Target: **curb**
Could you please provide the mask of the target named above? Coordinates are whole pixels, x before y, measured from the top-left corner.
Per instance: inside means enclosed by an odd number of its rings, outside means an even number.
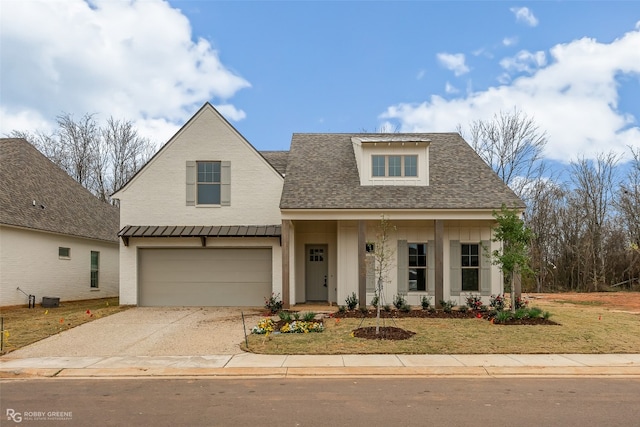
[[[214,379],[247,378],[357,378],[372,377],[376,378],[393,377],[436,378],[440,377],[455,378],[554,378],[581,377],[606,378],[640,378],[640,366],[562,367],[529,367],[457,366],[459,367],[326,367],[232,368],[181,368],[161,367],[145,368],[139,367],[117,368],[38,368],[0,369],[0,379],[8,380],[15,379],[35,379],[128,378],[173,378],[190,377]]]

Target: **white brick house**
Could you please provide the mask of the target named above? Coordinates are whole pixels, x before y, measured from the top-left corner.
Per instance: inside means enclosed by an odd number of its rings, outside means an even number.
[[[353,292],[369,303],[374,294],[369,250],[383,214],[393,225],[391,240],[394,254],[393,267],[382,297],[388,301],[401,292],[414,305],[426,294],[436,303],[441,299],[461,302],[469,292],[487,297],[502,292],[502,276],[484,253],[499,246],[491,241],[494,211],[505,205],[522,210],[524,204],[492,171],[457,133],[403,134],[294,134],[288,152],[259,152],[207,102],[134,178],[113,196],[121,200],[120,293],[122,304],[153,305],[260,305],[272,293],[280,293],[286,305],[314,301],[342,303]]]

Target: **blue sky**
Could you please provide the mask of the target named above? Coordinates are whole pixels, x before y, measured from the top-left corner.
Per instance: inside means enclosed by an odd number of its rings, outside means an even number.
[[[0,5],[1,43],[0,134],[14,130],[51,130],[57,114],[68,112],[79,116],[88,112],[132,120],[143,134],[162,144],[206,101],[210,101],[258,150],[287,150],[293,132],[355,132],[385,129],[404,131],[452,131],[475,120],[489,119],[496,113],[517,108],[531,116],[549,136],[546,158],[561,162],[606,151],[625,152],[627,145],[640,145],[640,2],[544,2],[320,1],[158,1],[6,0]]]

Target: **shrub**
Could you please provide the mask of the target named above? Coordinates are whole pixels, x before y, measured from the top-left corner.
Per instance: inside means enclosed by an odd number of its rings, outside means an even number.
[[[307,322],[310,322],[314,320],[316,315],[316,313],[314,312],[307,312],[302,315],[302,319]]]
[[[272,293],[270,297],[266,298],[265,299],[265,303],[264,307],[269,310],[270,314],[275,314],[282,310],[283,304],[282,300],[280,298],[280,294],[278,293],[279,294]]]
[[[292,316],[291,312],[287,311],[280,311],[278,314],[279,318],[283,321],[288,322],[292,321]]]
[[[513,313],[513,317],[516,319],[524,319],[529,317],[529,313],[528,309],[524,308],[519,308]]]
[[[466,307],[467,307],[472,310],[479,310],[482,305],[482,301],[480,295],[474,294],[469,294],[466,298]]]
[[[342,305],[341,304],[338,308],[339,313],[346,313],[347,309],[346,306]]]
[[[391,305],[387,304],[386,303],[383,307],[383,310],[386,312],[390,312],[391,310]]]
[[[442,305],[443,309],[444,312],[449,313],[451,312],[456,305],[454,301],[450,300],[444,301],[446,300],[440,300],[440,304]]]
[[[348,309],[350,310],[354,310],[357,306],[359,302],[359,301],[354,291],[353,293],[345,299],[345,303]]]
[[[365,306],[363,306],[359,308],[360,313],[364,315],[368,314],[368,308]]]
[[[548,311],[544,311],[542,314],[543,319],[548,320],[551,316],[552,314]]]
[[[295,320],[299,320],[301,316],[302,315],[298,312],[293,312],[292,315],[293,315],[293,319]]]
[[[402,306],[406,304],[406,300],[402,294],[398,294],[394,296],[393,304],[395,308],[399,310]]]
[[[529,310],[528,314],[530,318],[538,318],[542,317],[543,312],[542,309],[541,309],[537,307],[530,307]]]
[[[423,310],[429,310],[431,307],[431,298],[426,296],[422,296],[421,301],[421,305]]]
[[[401,311],[405,313],[407,313],[411,311],[411,305],[405,303],[398,309]]]
[[[495,318],[495,322],[499,323],[503,323],[510,320],[511,318],[511,312],[507,311],[498,311],[496,314]]]
[[[490,303],[489,306],[497,311],[503,311],[505,308],[505,299],[503,295],[491,295],[490,299]]]
[[[470,309],[469,307],[465,305],[461,305],[458,309],[460,312],[465,313]]]
[[[379,297],[376,293],[372,299],[371,304],[373,308],[377,308],[379,303]]]

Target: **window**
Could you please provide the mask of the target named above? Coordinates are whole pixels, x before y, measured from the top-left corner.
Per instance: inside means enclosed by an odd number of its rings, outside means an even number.
[[[426,291],[427,261],[427,243],[409,243],[408,248],[409,254],[408,258],[409,272],[409,291]]]
[[[314,262],[323,262],[324,260],[324,249],[320,248],[310,248],[309,251],[309,261]]]
[[[417,177],[418,173],[417,168],[417,155],[391,155],[387,156],[383,155],[372,155],[372,177]]]
[[[479,291],[479,244],[462,244],[461,249],[462,284],[462,291]]]
[[[70,259],[70,248],[64,247],[59,247],[59,258],[62,259]]]
[[[197,204],[209,204],[216,205],[220,204],[221,188],[221,166],[220,162],[197,162]]]
[[[91,251],[91,262],[90,285],[91,288],[99,288],[99,252],[95,251]]]

